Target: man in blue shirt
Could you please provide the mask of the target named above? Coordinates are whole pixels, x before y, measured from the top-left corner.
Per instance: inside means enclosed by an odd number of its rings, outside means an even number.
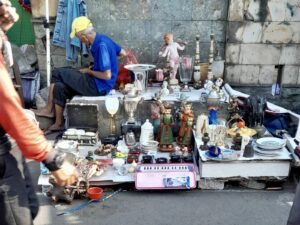
[[[70,35],[71,38],[77,37],[81,42],[90,46],[91,46],[91,52],[94,59],[94,64],[93,69],[89,68],[83,68],[78,71],[71,68],[60,68],[53,70],[52,74],[51,83],[49,90],[48,102],[46,107],[35,111],[36,115],[50,117],[55,117],[55,123],[47,130],[52,131],[63,130],[63,109],[67,99],[71,99],[74,95],[93,96],[107,95],[114,87],[118,72],[118,56],[125,56],[126,53],[120,46],[107,36],[100,34],[95,31],[91,22],[87,17],[82,16],[75,19],[72,24],[72,31]]]

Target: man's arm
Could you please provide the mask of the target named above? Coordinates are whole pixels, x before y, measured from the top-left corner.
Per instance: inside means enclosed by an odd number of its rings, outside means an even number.
[[[80,71],[81,73],[90,75],[95,77],[99,79],[108,80],[110,80],[112,75],[111,72],[111,70],[99,71],[95,71],[89,68],[82,68],[84,69],[80,69]],[[124,49],[120,49],[122,50],[120,51],[118,57],[121,58],[126,56],[127,54],[127,53]]]
[[[100,79],[106,80],[110,80],[111,78],[111,70],[100,71],[96,71],[92,70],[89,68],[84,68],[79,70],[81,73],[90,75]]]
[[[123,49],[122,48],[118,56],[119,60],[120,59],[126,56],[127,56],[127,52]]]

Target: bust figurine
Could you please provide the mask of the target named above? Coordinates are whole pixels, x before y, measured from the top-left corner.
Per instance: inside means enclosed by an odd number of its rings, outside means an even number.
[[[175,79],[176,79],[176,76],[179,65],[179,57],[178,50],[184,50],[185,48],[185,43],[180,44],[176,42],[174,42],[172,33],[166,33],[163,38],[164,40],[164,44],[162,48],[159,53],[159,56],[162,57],[167,57],[167,61],[169,64],[168,66],[170,70],[170,80]]]

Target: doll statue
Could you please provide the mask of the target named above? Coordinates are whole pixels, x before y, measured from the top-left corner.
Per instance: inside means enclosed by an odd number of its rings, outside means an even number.
[[[187,146],[187,147],[189,150],[192,142],[193,131],[192,129],[193,127],[194,117],[188,117],[188,119],[185,125],[185,131],[181,141],[181,145]]]
[[[162,48],[159,53],[159,56],[163,57],[167,57],[167,61],[170,73],[170,81],[176,79],[176,76],[179,65],[179,58],[178,49],[180,50],[184,50],[185,48],[186,43],[178,43],[173,41],[173,34],[171,33],[166,33],[164,36],[164,44]]]
[[[173,124],[174,126],[174,122],[172,114],[172,109],[170,104],[166,102],[163,103],[159,101],[157,101],[160,106],[161,110],[161,114],[160,119],[161,117],[160,123],[160,127],[158,135],[158,140],[160,144],[159,146],[159,150],[161,151],[170,152],[174,151],[173,141],[174,139],[172,129]]]
[[[183,145],[190,145],[192,137],[192,128],[194,119],[194,115],[192,109],[192,104],[190,103],[183,103],[182,106],[180,114],[179,112],[179,117],[181,121],[180,126],[179,133],[177,139],[176,139],[178,144]],[[191,132],[190,135],[185,133],[189,133],[187,132]],[[190,140],[187,139],[190,138]]]

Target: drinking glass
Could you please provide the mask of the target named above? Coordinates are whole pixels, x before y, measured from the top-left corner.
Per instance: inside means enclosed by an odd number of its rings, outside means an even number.
[[[190,56],[182,56],[181,58],[180,56],[179,69],[179,73],[181,82],[185,83],[184,84],[184,86],[182,90],[180,91],[186,92],[190,91],[189,87],[188,86],[188,82],[190,82],[192,78],[193,68],[193,58]]]

